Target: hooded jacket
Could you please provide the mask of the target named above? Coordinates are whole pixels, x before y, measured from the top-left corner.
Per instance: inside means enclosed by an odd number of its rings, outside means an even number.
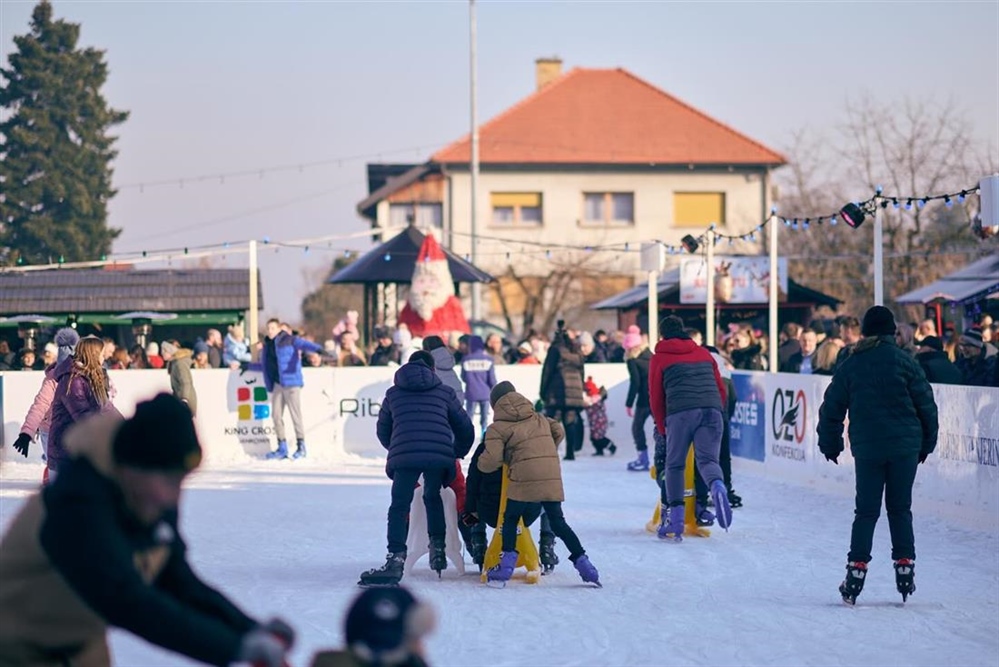
[[[564,430],[560,423],[536,412],[530,401],[522,395],[514,391],[503,395],[494,406],[494,420],[485,433],[485,447],[477,462],[479,471],[486,474],[499,470],[505,463],[508,467],[507,499],[525,502],[565,501],[557,445],[564,437]]]
[[[469,466],[466,480],[465,511],[476,513],[481,521],[492,527],[496,526],[498,521],[502,490],[502,473],[498,470],[488,474],[480,471],[478,467],[478,462],[485,450],[485,443],[484,438],[474,452]]]
[[[844,450],[843,432],[847,411],[850,419],[849,432],[852,455],[857,459],[889,457],[932,453],[937,443],[938,427],[938,414],[932,390],[922,370],[912,355],[898,347],[892,335],[864,338],[834,375],[819,410],[818,447],[825,454],[836,455]]]
[[[70,426],[88,416],[100,413],[117,413],[110,399],[110,385],[109,389],[109,400],[102,405],[95,395],[87,379],[73,373],[76,362],[72,356],[55,366],[55,373],[57,384],[53,397],[47,454],[47,467],[52,470],[58,470],[60,464],[66,456],[63,439]]]
[[[462,358],[461,365],[461,378],[465,383],[465,400],[476,402],[488,401],[492,387],[496,385],[495,370],[495,362],[492,356],[485,351],[483,340],[480,336],[470,336],[469,341],[469,353]]]
[[[68,458],[56,481],[28,499],[9,525],[0,545],[0,663],[44,667],[111,665],[105,636],[108,626],[117,626],[157,645],[209,664],[226,665],[236,659],[243,635],[258,624],[198,578],[187,564],[185,544],[178,531],[176,513],[172,513],[150,528],[132,519],[123,500],[112,455],[113,438],[122,421],[118,415],[105,415],[82,422],[65,435]]]
[[[658,432],[665,435],[665,420],[667,415],[691,409],[716,409],[724,414],[723,406],[726,402],[726,390],[716,363],[708,350],[698,345],[687,336],[665,338],[657,343],[654,354],[650,362],[649,392],[650,406]]]
[[[184,348],[179,348],[167,364],[172,393],[179,399],[185,402],[191,410],[192,416],[196,416],[197,408],[197,397],[191,373],[191,369],[193,365],[193,358],[192,351]]]
[[[36,432],[48,433],[50,428],[51,414],[51,405],[55,394],[55,390],[58,382],[55,370],[59,364],[53,364],[44,370],[44,380],[27,414],[19,432],[34,437]]]
[[[435,372],[445,385],[453,389],[460,403],[464,405],[465,397],[461,382],[457,374],[454,369],[455,365],[455,361],[450,351],[445,347],[440,347],[429,351],[433,358],[435,366]]]
[[[645,346],[637,356],[626,360],[626,364],[629,375],[629,386],[626,401],[626,407],[649,408],[649,391],[648,387],[650,364],[652,352]]]
[[[238,341],[228,332],[225,337],[222,358],[223,365],[227,367],[234,362],[239,363],[249,363],[251,360],[251,354],[249,350],[249,345],[246,339]]]
[[[301,352],[309,352],[324,353],[324,347],[290,334],[284,331],[280,331],[273,341],[265,341],[262,357],[273,354],[277,374],[272,373],[271,366],[264,357],[261,361],[266,389],[272,393],[275,382],[284,387],[300,387],[304,386],[302,371]]]
[[[586,404],[584,396],[585,368],[583,356],[569,343],[562,341],[550,348],[546,356],[542,370],[540,389],[540,397],[546,407],[561,408],[585,408]]]
[[[928,382],[932,383],[961,385],[963,377],[960,370],[943,351],[931,350],[919,353],[914,357],[922,369]]]
[[[465,410],[452,389],[444,385],[434,371],[421,363],[407,363],[394,374],[394,386],[389,388],[383,400],[377,420],[376,431],[379,441],[387,451],[386,472],[391,479],[397,469],[413,469],[446,468],[445,482],[451,481],[455,475],[455,458],[465,458],[474,440],[474,429]]]

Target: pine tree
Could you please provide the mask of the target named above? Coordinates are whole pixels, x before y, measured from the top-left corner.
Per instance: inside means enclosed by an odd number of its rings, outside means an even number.
[[[113,195],[111,162],[118,153],[112,148],[116,139],[108,130],[126,120],[129,113],[110,108],[100,91],[109,73],[103,50],[77,48],[81,25],[52,19],[52,6],[43,0],[33,10],[30,33],[13,38],[17,49],[9,55],[7,68],[0,68],[0,103],[4,119],[0,124],[0,264],[91,260],[108,253],[120,230],[107,227],[107,205]]]

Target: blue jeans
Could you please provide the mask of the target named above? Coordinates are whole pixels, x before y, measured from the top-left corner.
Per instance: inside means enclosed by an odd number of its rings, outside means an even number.
[[[488,428],[489,422],[490,403],[488,400],[484,401],[478,401],[466,400],[466,404],[465,408],[470,420],[474,422],[475,409],[477,405],[480,411],[480,424],[483,431],[484,431]]]

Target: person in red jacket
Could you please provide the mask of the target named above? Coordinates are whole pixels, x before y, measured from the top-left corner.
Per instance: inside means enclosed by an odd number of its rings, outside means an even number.
[[[709,488],[716,507],[718,525],[727,530],[731,523],[732,514],[719,461],[720,444],[723,432],[723,407],[726,397],[725,388],[716,363],[709,352],[695,343],[684,331],[684,322],[678,316],[668,316],[660,323],[661,339],[650,362],[649,385],[650,405],[657,433],[666,438],[666,486],[668,507],[662,507],[662,523],[658,531],[659,538],[681,541],[684,528],[684,472],[689,446],[693,443],[698,468]]]

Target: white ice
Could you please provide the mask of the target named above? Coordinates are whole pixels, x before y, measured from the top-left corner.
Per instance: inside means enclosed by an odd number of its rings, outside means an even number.
[[[469,558],[469,573],[460,578],[451,568],[440,581],[423,559],[403,582],[438,609],[440,626],[427,645],[431,665],[922,665],[999,666],[999,547],[996,534],[958,528],[924,513],[916,513],[917,591],[904,607],[894,587],[886,519],[879,522],[868,583],[855,608],[844,607],[836,590],[843,575],[852,514],[852,498],[774,482],[737,468],[736,487],[745,499],[745,508],[736,510],[731,533],[714,529],[712,537],[667,545],[643,530],[656,502],[656,488],[646,473],[626,473],[621,453],[612,458],[582,458],[564,465],[567,516],[599,570],[604,589],[583,586],[560,545],[561,564],[537,586],[515,580],[502,591],[481,585]],[[296,627],[300,637],[291,664],[305,666],[316,649],[340,645],[342,619],[362,570],[382,564],[389,486],[380,464],[360,461],[330,470],[313,461],[251,462],[242,470],[201,472],[190,481],[182,509],[182,526],[196,570],[261,619],[280,614]],[[41,473],[37,465],[5,465],[0,490],[0,521],[6,526]],[[118,631],[111,642],[118,666],[186,665],[190,663]]]

